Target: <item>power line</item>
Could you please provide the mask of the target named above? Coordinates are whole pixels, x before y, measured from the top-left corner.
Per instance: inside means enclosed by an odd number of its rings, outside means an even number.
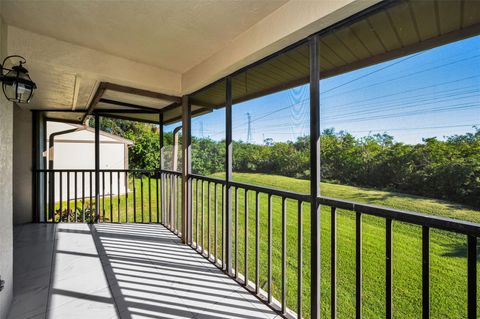
[[[405,90],[388,94],[377,96],[365,99],[351,101],[347,103],[343,104],[334,104],[336,110],[340,109],[345,108],[351,105],[358,106],[365,102],[373,101],[384,98],[387,98],[398,95],[418,91],[420,91],[432,88],[437,88],[444,85],[458,83],[463,81],[472,79],[476,78],[480,78],[479,74],[472,76],[462,78],[450,81],[443,82],[418,88],[410,89]],[[480,85],[477,84],[472,87],[480,87]],[[420,95],[431,94],[429,92]],[[406,99],[403,96],[399,99]],[[458,88],[450,90],[458,90]],[[442,92],[446,92],[446,90],[442,90]],[[409,96],[406,98],[410,98],[413,96]],[[461,88],[466,88],[465,86]],[[471,87],[473,86],[468,86]]]
[[[397,80],[433,70],[465,61],[478,57],[480,55],[475,55],[425,69],[403,75],[392,79],[388,79],[384,81],[375,83],[348,91],[346,92],[350,92]],[[389,97],[393,95],[397,95],[408,92],[419,91],[433,87],[454,83],[478,77],[477,75],[464,78],[431,85],[420,88],[416,88],[381,96],[374,97],[357,101],[350,102],[341,106],[345,107],[350,104],[361,102],[374,101],[385,97]],[[396,114],[380,115],[380,114],[373,117],[354,118],[355,122],[361,120],[364,121],[379,118],[397,117],[427,113],[431,111],[435,112],[476,107],[472,105],[464,105],[461,108],[458,104],[456,108],[445,108],[413,111],[413,113],[400,113],[401,115]],[[418,99],[418,97],[428,95],[428,93],[399,99],[404,103],[398,103],[393,105],[398,108],[412,107],[412,104],[430,101],[439,102],[438,97],[446,97],[445,92],[458,91],[458,88],[446,91],[443,91],[443,95],[436,94],[431,98]],[[257,122],[274,114],[309,100],[308,98],[296,102],[267,113],[253,119],[251,117],[247,117],[247,122],[241,123],[233,128],[237,128],[247,124],[248,128],[247,133],[247,139],[249,130],[251,132],[253,122]],[[392,100],[374,104],[376,108],[368,108],[364,109],[358,108],[353,112],[342,114],[337,114],[334,118],[339,118],[349,116],[355,116],[375,113],[380,111],[380,107],[392,106],[392,101]],[[272,117],[268,118],[268,121],[284,118],[284,116],[280,117]],[[460,95],[449,95],[459,99]],[[461,97],[464,98],[477,96],[475,95]],[[326,97],[330,98],[338,94],[334,94]],[[411,99],[406,104],[405,99]],[[397,63],[407,60],[405,58]],[[463,93],[463,94],[475,92],[473,91]],[[359,77],[363,79],[366,75]],[[373,71],[373,72],[380,71],[381,69]],[[328,92],[335,88],[325,91]],[[348,84],[349,83],[345,83],[341,86]],[[373,74],[371,71],[368,75],[372,74]],[[416,96],[417,100],[413,100]],[[369,104],[363,106],[371,106]],[[340,94],[345,94],[345,91]],[[464,87],[459,89],[466,89]],[[266,126],[262,126],[264,129]]]
[[[405,128],[398,128],[384,129],[370,130],[366,130],[360,131],[362,130],[354,131],[347,131],[350,133],[358,133],[375,132],[379,132],[400,131],[406,131],[419,130],[434,129],[455,128],[466,127],[470,127],[472,128],[476,126],[480,125],[480,124],[464,124],[460,125],[454,125],[434,126],[421,127]]]
[[[338,95],[342,95],[367,88],[394,81],[423,73],[442,68],[453,65],[458,63],[463,62],[480,57],[480,55],[476,55],[464,58],[452,61],[452,62],[442,64],[406,74],[401,76],[385,80],[373,83],[369,85],[357,88],[339,93],[336,95],[331,95],[324,98],[331,98]],[[325,94],[324,90],[323,92],[319,92],[322,94]]]
[[[415,57],[426,52],[422,52],[412,55],[400,60],[378,69],[366,74],[365,74],[353,79],[339,85],[323,92],[322,93],[324,94],[332,91],[349,84],[369,76],[401,63],[405,61]]]
[[[353,131],[345,130],[345,132],[350,133],[366,133],[379,132],[383,132],[387,133],[393,131],[405,132],[421,130],[430,130],[450,128],[455,128],[468,127],[472,128],[476,126],[480,126],[480,123],[472,124],[459,124],[453,125],[431,126],[413,127],[407,128],[409,127],[397,128],[389,128],[370,130],[355,130]],[[308,135],[306,134],[300,134],[293,132],[278,131],[270,130],[265,130],[263,135],[267,134],[270,135],[272,134],[277,135],[290,135],[293,137],[303,137]]]
[[[413,111],[401,113],[390,114],[384,115],[380,115],[368,117],[349,119],[348,120],[349,123],[356,122],[368,121],[373,120],[391,118],[396,118],[405,117],[423,114],[430,114],[439,113],[447,111],[457,111],[470,109],[480,107],[476,104],[471,104],[465,103],[463,104],[459,104],[442,108],[434,108],[430,109]]]
[[[480,92],[480,90],[465,90],[467,89],[480,87],[477,85],[464,87],[448,90],[444,90],[438,94],[424,93],[412,96],[402,97],[397,99],[387,100],[379,103],[375,103],[372,107],[372,103],[364,104],[363,107],[348,108],[351,112],[344,113],[338,112],[338,109],[336,105],[330,109],[323,110],[322,114],[324,115],[331,112],[335,112],[331,117],[323,117],[322,120],[332,118],[340,118],[348,116],[369,114],[387,110],[390,111],[400,108],[408,108],[417,107],[420,102],[424,106],[435,103],[435,104],[469,98],[476,98],[480,96],[474,93]],[[282,116],[283,117],[268,117],[268,123],[278,119],[283,119],[286,117]],[[285,123],[276,123],[277,126],[293,124],[290,121]],[[272,125],[262,125],[262,128],[270,126]],[[259,120],[261,118],[258,118],[253,121]]]
[[[413,110],[405,112],[401,112],[390,114],[381,114],[373,116],[359,117],[347,118],[343,117],[329,118],[329,124],[325,125],[326,126],[335,123],[341,123],[346,122],[350,123],[357,122],[365,122],[378,119],[397,118],[419,115],[424,114],[431,114],[443,112],[453,111],[457,111],[466,110],[479,107],[480,106],[476,104],[466,103],[461,103],[452,105],[427,109]],[[266,132],[273,133],[270,129],[275,129],[293,124],[294,123],[287,122],[285,123],[280,123],[269,125],[262,125],[262,132]],[[282,134],[289,134],[291,133],[282,132]],[[302,129],[299,126],[298,129]],[[398,107],[401,109],[402,107]]]
[[[401,102],[400,103],[382,104],[375,105],[374,107],[363,109],[355,110],[351,112],[334,114],[329,116],[325,116],[322,120],[327,120],[345,118],[351,118],[355,119],[358,115],[366,115],[380,113],[387,113],[396,110],[402,109],[402,110],[415,108],[419,106],[420,102],[423,108],[430,105],[436,105],[447,102],[463,100],[469,98],[473,98],[480,97],[480,95],[474,93],[480,92],[480,90],[476,90],[474,91],[468,91],[464,93],[460,94],[452,94],[439,97],[419,99],[411,101]],[[422,110],[421,108],[416,110]]]
[[[448,110],[452,105],[437,106],[430,109],[407,110],[417,107],[419,103],[422,103],[422,107],[444,103],[451,101],[457,101],[479,97],[480,95],[476,94],[471,94],[479,91],[477,90],[444,94],[441,94],[432,98],[415,99],[415,100],[398,103],[382,103],[366,109],[356,110],[352,112],[334,114],[320,118],[323,121],[341,120],[345,121],[349,120],[353,121],[357,121],[361,115],[365,117],[361,118],[366,121],[380,116],[384,118],[395,117],[390,113],[385,113],[385,109],[389,112],[397,110],[403,110],[400,116],[406,116],[411,114],[413,115],[431,112],[435,112],[438,110]],[[261,130],[265,131],[269,128],[291,127],[294,126],[300,128],[308,123],[304,122],[293,122],[289,121],[285,122],[275,122],[275,119],[281,119],[276,117],[268,119],[271,124],[262,124]],[[463,104],[456,104],[452,107],[465,106],[469,108],[475,107],[475,105],[466,104],[463,101]],[[363,115],[373,115],[371,116],[365,116]]]
[[[336,94],[325,97],[323,98],[331,98],[339,94],[343,95],[348,93],[371,87],[405,78],[427,72],[448,66],[450,66],[462,62],[470,60],[475,58],[480,57],[479,55],[472,56],[460,59],[447,63],[409,73],[399,77],[393,78],[378,82],[372,84]],[[267,113],[257,118],[253,118],[250,123],[252,123],[289,108],[293,106],[298,105],[301,103],[309,101],[309,97],[296,103],[291,104],[273,111]],[[320,92],[321,96],[330,91],[334,89],[334,88],[324,91]],[[406,61],[406,59],[403,59],[396,64]],[[232,128],[238,128],[246,123],[242,123],[241,125]],[[413,57],[407,57],[412,58]]]
[[[440,68],[479,57],[480,55],[475,55],[469,57],[452,61],[453,62],[446,63],[418,71],[409,73],[402,76],[378,82],[341,93],[341,95],[382,84],[400,79],[427,72]],[[426,86],[421,88],[417,88],[394,93],[387,95],[357,101],[353,101],[340,106],[340,107],[360,102],[370,101],[384,97],[410,92],[416,91],[442,85],[454,83],[478,77],[479,76],[472,76],[459,79]],[[268,117],[271,115],[282,111],[310,100],[307,98],[267,113],[257,118],[250,119],[249,121],[241,123],[233,127],[234,129],[247,125],[252,123]],[[418,55],[410,56],[384,68],[373,71],[368,74],[349,81],[326,91],[320,93],[322,95],[335,89],[380,71],[386,68],[405,61]],[[336,96],[339,94],[335,94],[323,98],[331,98]],[[269,118],[268,121],[274,120],[279,118]],[[217,133],[221,135],[221,132]]]
[[[345,130],[346,133],[361,133],[380,132],[401,131],[425,130],[428,129],[436,129],[453,128],[468,127],[472,128],[476,126],[480,126],[480,123],[476,124],[465,124],[455,125],[433,126],[418,127],[406,128],[393,128],[387,129],[365,130],[357,130],[353,131]],[[267,131],[269,135],[270,134],[279,134],[290,135],[288,134],[294,135],[294,133],[287,132],[283,132]]]
[[[372,105],[373,104],[368,104],[366,108],[351,108],[351,112],[336,112],[338,108],[332,108],[330,112],[322,112],[323,116],[321,120],[325,120],[345,118],[360,115],[372,114],[380,112],[391,111],[398,109],[405,109],[417,107],[421,103],[422,108],[423,107],[434,104],[445,103],[451,101],[457,101],[469,98],[471,99],[480,97],[480,95],[475,93],[480,92],[480,90],[468,90],[457,92],[451,92],[454,91],[458,91],[470,87],[460,88],[450,90],[444,90],[442,94],[437,94],[432,97],[428,93],[390,101],[386,101]],[[295,124],[305,124],[302,122],[278,122],[273,124],[266,124],[262,125],[262,129],[267,127],[288,125]],[[267,120],[271,123],[273,120],[284,119],[284,117],[272,117]],[[326,117],[325,115],[334,111],[332,115]],[[429,97],[418,98],[426,95]]]
[[[342,123],[365,122],[378,119],[397,118],[419,115],[424,114],[433,114],[441,112],[458,111],[472,109],[480,107],[478,104],[464,103],[455,104],[441,107],[436,107],[427,109],[411,110],[409,111],[386,114],[382,114],[370,116],[359,117],[356,115],[365,115],[359,113],[352,117],[344,116],[336,116],[325,119],[326,118],[321,119],[323,123],[326,119],[328,121],[325,126],[331,125],[334,123]],[[269,127],[277,128],[281,125],[266,125],[262,126],[264,131],[267,131]],[[400,106],[391,110],[400,109],[404,109],[409,107]],[[281,123],[283,127],[283,125],[288,125],[291,123]],[[455,98],[451,100],[456,100],[459,98]],[[434,103],[424,104],[427,105]]]

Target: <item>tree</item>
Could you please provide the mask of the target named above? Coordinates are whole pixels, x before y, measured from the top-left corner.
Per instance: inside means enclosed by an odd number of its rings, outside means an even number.
[[[322,181],[391,190],[449,200],[480,207],[480,128],[475,127],[475,132],[451,136],[443,140],[429,138],[418,144],[409,145],[395,141],[393,137],[387,134],[377,134],[358,138],[347,132],[337,132],[332,128],[324,130],[320,137],[320,162]],[[265,139],[264,145],[260,145],[238,141],[233,141],[233,171],[274,174],[307,179],[310,175],[309,136],[303,136],[292,142],[275,142],[271,139]],[[159,153],[159,134],[156,125],[121,120],[102,118],[101,129],[135,141],[129,152],[130,168],[147,169],[158,169]],[[208,175],[225,170],[225,141],[216,141],[209,138],[194,138],[192,140],[192,169],[195,174]],[[171,162],[173,137],[172,133],[165,133],[165,161],[167,170]]]

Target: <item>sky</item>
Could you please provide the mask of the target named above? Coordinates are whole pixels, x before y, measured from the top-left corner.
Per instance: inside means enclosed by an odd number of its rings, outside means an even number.
[[[433,137],[443,139],[447,136],[469,132],[475,132],[473,126],[480,125],[480,35],[471,38],[329,78],[320,80],[320,129],[334,128],[336,132],[345,131],[359,137],[380,133],[385,133],[394,136],[395,140],[404,143],[421,143],[424,138]],[[291,140],[309,134],[309,85],[298,87],[233,105],[233,139],[262,144],[267,137],[277,142]],[[192,119],[192,135],[220,140],[225,138],[225,109],[220,110]],[[166,131],[173,130],[174,125],[166,127]],[[250,136],[248,127],[250,122]]]

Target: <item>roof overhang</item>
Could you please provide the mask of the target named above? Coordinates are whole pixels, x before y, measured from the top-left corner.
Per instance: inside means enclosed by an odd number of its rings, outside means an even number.
[[[410,1],[389,1],[381,3],[334,25],[320,32],[320,44],[319,55],[321,79],[330,77],[425,50],[480,34],[480,1]],[[232,94],[233,104],[305,84],[309,82],[309,49],[305,42],[301,42],[236,72],[232,76]],[[225,102],[224,85],[216,84],[194,93],[192,103],[212,108],[223,106]]]

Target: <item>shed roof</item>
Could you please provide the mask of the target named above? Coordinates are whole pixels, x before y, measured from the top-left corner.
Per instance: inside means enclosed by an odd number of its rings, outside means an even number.
[[[71,123],[57,123],[57,127],[52,128],[48,130],[47,134],[52,134],[50,133],[61,131],[72,128],[80,129],[76,132],[73,132],[62,136],[55,139],[55,142],[62,142],[85,141],[89,141],[93,142],[94,138],[95,130],[88,126],[79,124]],[[100,143],[110,143],[114,142],[118,144],[133,145],[134,143],[132,140],[126,139],[117,135],[106,132],[107,131],[100,130]],[[79,137],[78,132],[82,132],[91,133],[87,136],[83,135]]]

